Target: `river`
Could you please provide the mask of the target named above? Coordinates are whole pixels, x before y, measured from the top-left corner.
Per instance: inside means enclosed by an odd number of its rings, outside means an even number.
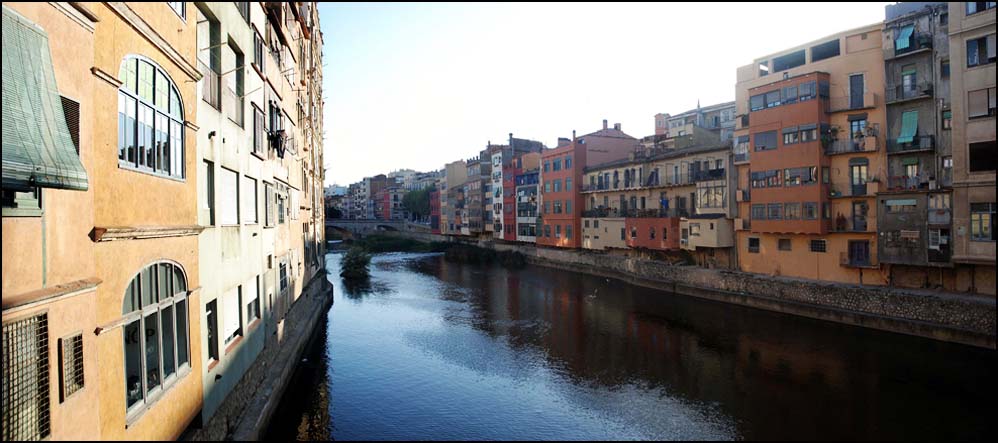
[[[338,277],[339,253],[326,256],[335,292],[334,304],[295,374],[268,431],[267,438],[308,440],[579,439],[595,440],[650,439],[982,439],[995,437],[996,351],[977,348],[791,316],[676,295],[605,278],[539,267],[518,270],[446,262],[440,254],[391,253],[373,257],[370,285],[346,288]]]

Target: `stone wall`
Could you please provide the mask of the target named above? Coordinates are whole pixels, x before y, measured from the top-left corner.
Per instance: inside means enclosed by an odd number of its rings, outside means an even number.
[[[451,241],[473,244],[501,251],[516,251],[525,255],[529,263],[621,279],[631,283],[697,297],[808,317],[994,349],[996,345],[996,298],[986,296],[835,283],[689,266],[678,266],[659,261],[584,250],[557,249],[525,244],[482,241],[432,234],[396,233],[422,241]]]
[[[259,440],[264,436],[266,428],[278,404],[304,349],[316,326],[326,318],[326,313],[333,300],[332,286],[327,282],[325,270],[321,270],[303,290],[302,294],[289,310],[283,324],[287,326],[279,343],[277,334],[271,335],[256,360],[225,399],[208,423],[188,434],[184,440],[200,441],[241,440]]]

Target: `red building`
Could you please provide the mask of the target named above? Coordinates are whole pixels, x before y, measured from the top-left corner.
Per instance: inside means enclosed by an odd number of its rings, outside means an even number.
[[[516,206],[515,183],[515,177],[522,173],[521,163],[520,158],[515,158],[508,166],[504,166],[502,171],[503,201],[503,228],[502,239],[508,241],[516,241]]]
[[[440,198],[440,192],[435,189],[430,192],[430,225],[433,234],[440,234],[440,225],[439,227],[441,213]]]
[[[623,133],[619,123],[612,128],[607,128],[607,121],[603,119],[603,129],[577,138],[573,136],[573,140],[559,138],[558,147],[542,153],[540,189],[542,205],[539,218],[539,229],[536,236],[538,245],[572,248],[581,248],[581,216],[585,205],[581,197],[581,192],[584,168],[588,165],[596,165],[626,158],[639,144],[638,139]]]

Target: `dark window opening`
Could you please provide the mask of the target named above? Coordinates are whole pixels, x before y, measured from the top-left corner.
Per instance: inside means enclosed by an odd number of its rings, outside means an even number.
[[[817,45],[811,48],[811,62],[814,62],[826,59],[840,55],[840,41],[837,39]]]
[[[805,50],[801,49],[801,50],[796,51],[773,59],[773,72],[778,72],[806,64],[805,54]]]
[[[998,164],[998,143],[993,140],[987,142],[971,143],[969,147],[969,169],[971,172],[990,171],[995,171]]]

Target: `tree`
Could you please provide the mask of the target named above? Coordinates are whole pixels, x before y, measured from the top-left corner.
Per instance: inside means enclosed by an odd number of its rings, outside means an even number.
[[[430,215],[430,193],[433,189],[433,187],[409,192],[404,195],[402,203],[404,208],[416,219],[424,219]]]

